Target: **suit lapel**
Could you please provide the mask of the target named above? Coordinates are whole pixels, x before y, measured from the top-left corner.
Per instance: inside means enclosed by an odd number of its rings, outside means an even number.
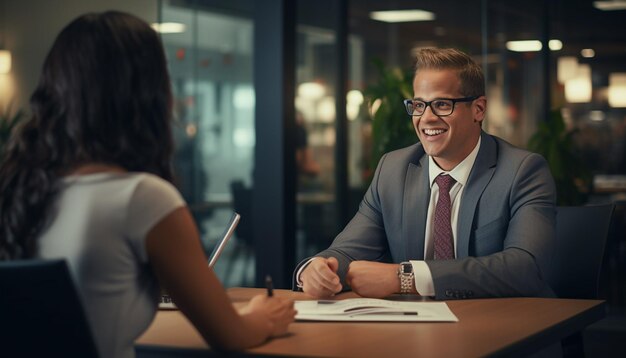
[[[406,260],[412,259],[416,259],[420,260],[424,258],[424,236],[430,195],[428,169],[428,156],[424,155],[423,149],[421,149],[418,159],[414,162],[409,163],[406,176],[403,201],[402,236],[405,246]]]
[[[467,257],[469,252],[469,240],[476,208],[479,200],[485,188],[490,181],[495,171],[497,160],[497,144],[494,138],[482,131],[481,136],[481,146],[467,182],[467,186],[464,190],[458,216],[457,231],[457,258]]]

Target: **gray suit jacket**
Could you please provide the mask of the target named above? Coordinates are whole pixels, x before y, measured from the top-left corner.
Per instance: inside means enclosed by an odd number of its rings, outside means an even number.
[[[554,297],[554,293],[544,280],[543,275],[550,260],[555,242],[555,211],[556,189],[546,161],[540,155],[517,148],[501,139],[482,132],[481,146],[464,191],[458,216],[456,259],[444,261],[432,260],[426,262],[432,274],[436,299],[483,297],[532,296]],[[391,152],[381,158],[371,184],[362,201],[356,215],[336,238],[330,247],[316,256],[335,257],[339,260],[339,275],[346,289],[345,276],[351,260],[364,260],[397,263],[410,260],[423,260],[426,220],[430,196],[428,158],[421,144],[417,144]],[[295,274],[306,258],[294,270],[294,289],[296,289]]]

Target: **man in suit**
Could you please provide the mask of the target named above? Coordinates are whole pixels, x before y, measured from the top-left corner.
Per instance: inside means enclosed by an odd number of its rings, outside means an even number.
[[[316,297],[327,297],[349,288],[364,297],[383,297],[396,293],[416,293],[441,299],[516,296],[553,296],[553,292],[543,278],[555,241],[555,186],[546,161],[541,156],[515,147],[501,139],[485,133],[481,127],[487,108],[482,70],[469,56],[457,50],[428,48],[417,51],[413,86],[414,98],[404,101],[420,143],[388,153],[381,158],[370,186],[361,203],[357,213],[328,249],[300,263],[294,272],[294,287]]]

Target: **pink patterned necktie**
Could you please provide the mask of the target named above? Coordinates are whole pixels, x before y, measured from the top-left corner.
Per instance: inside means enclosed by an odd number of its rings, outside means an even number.
[[[434,231],[434,260],[441,260],[454,259],[454,247],[451,223],[451,203],[449,191],[456,182],[450,175],[444,175],[440,174],[435,180],[439,188],[439,197],[435,208]]]

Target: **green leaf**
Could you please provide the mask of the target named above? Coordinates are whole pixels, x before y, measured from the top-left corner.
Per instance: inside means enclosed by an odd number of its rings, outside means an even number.
[[[374,168],[384,153],[413,144],[418,140],[411,121],[404,107],[403,100],[412,97],[412,71],[407,71],[397,68],[387,68],[380,59],[373,59],[372,63],[377,72],[379,80],[365,89],[364,94],[371,105],[377,99],[382,102],[372,119],[372,155],[370,168]]]
[[[557,201],[558,205],[582,205],[586,200],[586,188],[588,188],[591,182],[591,175],[589,171],[585,166],[577,149],[574,144],[573,137],[575,130],[568,130],[562,117],[560,110],[553,110],[550,114],[549,119],[539,124],[535,133],[529,140],[527,144],[528,149],[534,152],[541,154],[548,161],[550,169],[554,178],[557,189]]]

